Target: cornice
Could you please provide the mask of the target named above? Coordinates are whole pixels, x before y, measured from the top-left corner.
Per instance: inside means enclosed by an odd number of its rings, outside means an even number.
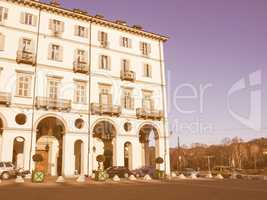
[[[118,29],[122,31],[129,32],[133,34],[136,34],[145,37],[165,42],[169,39],[167,38],[169,37],[146,31],[131,27],[125,24],[122,25],[107,19],[91,16],[89,14],[81,12],[78,12],[77,9],[72,10],[42,2],[40,2],[32,0],[6,0],[4,1],[20,4],[22,4],[26,6],[33,7],[38,9],[47,11],[55,13],[61,15],[70,17],[76,19],[78,19],[98,24],[112,28]]]

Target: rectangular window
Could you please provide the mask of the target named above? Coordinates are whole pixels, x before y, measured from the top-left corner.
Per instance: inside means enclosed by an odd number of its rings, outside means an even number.
[[[1,23],[8,19],[8,9],[3,7],[0,7],[0,23]]]
[[[124,72],[128,72],[130,69],[130,64],[129,60],[125,59],[123,59],[122,62],[122,71]]]
[[[110,57],[105,55],[101,55],[100,58],[100,69],[109,70],[110,70]]]
[[[144,77],[147,77],[151,78],[152,76],[152,69],[151,65],[147,64],[144,64]]]
[[[124,109],[133,110],[134,108],[134,98],[132,96],[132,89],[125,89],[123,90],[122,101],[122,106]]]
[[[88,37],[88,29],[82,26],[81,26],[77,25],[79,26],[75,26],[75,35],[81,37]]]
[[[82,104],[86,104],[86,82],[78,82],[77,80],[76,85],[75,98],[75,102],[78,103]]]
[[[61,62],[63,58],[63,50],[62,46],[54,44],[50,44],[49,47],[49,60],[53,60],[56,61]]]
[[[111,86],[103,84],[100,84],[99,87],[99,103],[102,105],[111,105],[112,103],[111,87]]]
[[[56,34],[60,34],[64,32],[64,22],[62,22],[58,20],[52,19],[50,19],[49,24],[49,29],[51,30]]]
[[[146,56],[150,56],[149,55],[151,52],[151,45],[145,42],[140,42],[140,48],[142,55]]]
[[[75,60],[79,63],[86,63],[86,52],[83,50],[78,49],[76,52],[76,59],[78,60]]]
[[[60,86],[61,80],[57,78],[48,78],[48,97],[52,99],[58,99],[60,90]]]
[[[152,96],[153,93],[150,91],[143,91],[143,109],[147,111],[150,111],[154,109],[154,106]]]
[[[130,43],[132,43],[130,38],[125,37],[121,37],[121,46],[127,48],[131,48],[132,44]]]
[[[98,39],[100,43],[101,46],[103,47],[107,47],[108,45],[108,34],[106,32],[100,31],[98,33]]]
[[[31,41],[32,40],[23,38],[22,41],[22,50],[25,52],[31,52]]]
[[[17,96],[26,97],[30,97],[31,95],[31,86],[32,76],[28,74],[18,73],[17,76],[17,87],[16,92]]]
[[[37,22],[37,16],[34,15],[29,13],[21,13],[21,23],[24,24],[29,25],[36,26]]]

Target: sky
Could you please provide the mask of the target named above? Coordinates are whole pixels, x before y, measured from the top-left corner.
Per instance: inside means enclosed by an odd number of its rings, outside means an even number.
[[[145,30],[169,36],[169,40],[165,45],[165,54],[166,74],[168,82],[168,113],[170,129],[172,133],[170,141],[171,146],[175,146],[179,135],[181,144],[189,145],[193,143],[218,144],[225,138],[238,136],[246,140],[259,137],[267,137],[267,96],[266,92],[267,86],[266,82],[267,72],[267,0],[156,0],[71,0],[60,0],[62,6],[69,8],[79,8],[88,11],[90,15],[101,14],[108,19],[115,20],[119,19],[127,21],[130,25],[141,24]]]

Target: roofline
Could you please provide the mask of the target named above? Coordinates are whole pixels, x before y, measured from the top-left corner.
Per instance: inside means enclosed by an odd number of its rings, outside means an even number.
[[[147,37],[165,42],[169,39],[169,37],[151,32],[131,27],[127,25],[122,25],[110,20],[89,15],[90,14],[75,11],[70,9],[65,8],[48,3],[38,1],[30,0],[6,0],[4,1],[10,2],[27,5],[28,6],[38,8],[42,10],[52,11],[52,12],[83,20],[87,21],[91,21],[93,23],[105,25],[110,27],[119,29],[124,31],[133,33]]]

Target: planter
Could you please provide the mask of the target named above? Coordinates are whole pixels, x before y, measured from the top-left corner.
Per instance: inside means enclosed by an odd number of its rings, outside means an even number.
[[[102,170],[98,170],[100,171],[96,171],[95,176],[95,180],[98,181],[106,181],[108,179],[108,175],[106,171]]]
[[[156,170],[154,176],[155,179],[164,179],[165,175],[165,172],[161,170]]]
[[[35,183],[43,183],[45,180],[45,173],[42,171],[33,171],[32,174],[32,182]]]

